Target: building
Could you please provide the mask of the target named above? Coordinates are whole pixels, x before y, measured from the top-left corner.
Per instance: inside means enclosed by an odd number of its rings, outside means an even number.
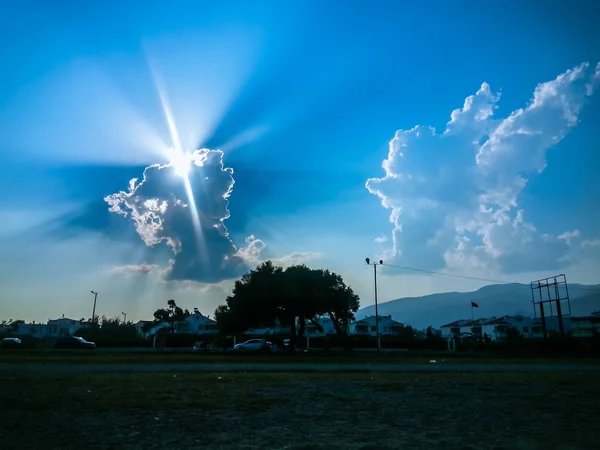
[[[370,316],[354,322],[349,326],[349,334],[375,337],[377,334],[377,321],[376,316]],[[393,320],[391,315],[384,316],[380,315],[378,316],[379,322],[379,334],[382,336],[391,336],[399,334],[404,330],[404,324]]]
[[[141,337],[147,337],[148,332],[146,330],[150,329],[153,322],[154,321],[140,320],[133,325],[136,330],[138,336]]]
[[[195,307],[193,313],[186,317],[182,320],[174,323],[174,333],[203,335],[204,334],[217,334],[219,330],[216,321],[200,313],[198,309]]]
[[[80,320],[76,320],[63,317],[58,319],[50,320],[47,323],[49,330],[49,334],[54,337],[69,336],[76,335],[77,331],[82,327],[86,326],[84,322]]]
[[[46,323],[24,323],[17,326],[13,334],[19,336],[28,336],[39,339],[46,338],[54,338],[64,336],[69,336],[76,335],[81,328],[87,326],[84,322],[77,320],[62,317],[58,319],[50,320]]]
[[[578,338],[592,338],[600,334],[600,311],[596,311],[588,316],[568,317],[571,324],[571,328],[572,336]]]
[[[532,318],[519,315],[514,316],[510,316],[483,318],[472,320],[458,320],[442,326],[441,331],[442,337],[446,339],[466,337],[482,338],[486,336],[493,341],[505,339],[507,336],[507,330],[512,328],[517,330],[524,338],[543,338],[543,330],[541,318]],[[558,332],[560,329],[558,318],[554,317],[546,317],[546,333]],[[568,317],[563,317],[563,326],[565,333],[570,331],[571,325]]]
[[[329,335],[336,335],[337,333],[332,320],[327,316],[320,316],[322,317],[317,317],[313,320],[310,320],[306,322],[304,330],[304,337],[323,337]],[[299,320],[297,317],[296,323],[296,327],[299,328]]]

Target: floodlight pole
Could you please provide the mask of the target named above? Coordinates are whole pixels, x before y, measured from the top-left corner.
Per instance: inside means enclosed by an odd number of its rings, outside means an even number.
[[[376,329],[377,351],[377,355],[380,356],[381,344],[380,339],[379,324],[378,305],[377,282],[377,265],[383,265],[383,259],[376,262],[371,263],[369,258],[364,259],[368,265],[372,265],[374,270],[374,297],[375,303]]]
[[[98,293],[92,290],[91,292],[94,296],[93,310],[92,317],[92,324],[95,320],[95,313],[97,298]]]

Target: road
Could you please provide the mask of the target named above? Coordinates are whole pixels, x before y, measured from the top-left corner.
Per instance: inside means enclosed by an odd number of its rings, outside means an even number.
[[[577,373],[600,373],[600,365],[582,364],[480,364],[473,363],[463,364],[440,363],[420,364],[318,364],[236,363],[219,364],[211,363],[181,364],[91,364],[30,363],[0,363],[0,373],[42,373],[152,373],[207,373],[263,372],[267,373],[286,372],[319,372],[332,373],[353,372],[376,373],[434,373],[438,372],[507,373],[525,372],[538,373],[562,373],[566,372]]]

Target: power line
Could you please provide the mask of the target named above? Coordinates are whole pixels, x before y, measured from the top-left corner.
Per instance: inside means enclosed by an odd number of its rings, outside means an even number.
[[[478,281],[482,281],[503,284],[526,284],[521,282],[500,280],[490,279],[485,278],[468,276],[452,274],[422,269],[414,268],[410,267],[384,263],[384,266],[394,267],[395,268],[405,270],[418,272],[457,278]],[[590,288],[571,286],[567,289],[571,290],[586,291],[600,291],[600,288]]]

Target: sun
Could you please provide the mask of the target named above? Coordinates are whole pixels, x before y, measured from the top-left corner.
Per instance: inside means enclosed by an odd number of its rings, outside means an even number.
[[[192,155],[179,150],[169,149],[168,153],[169,159],[168,166],[172,167],[175,173],[179,176],[183,178],[187,178],[189,174],[192,162]]]

